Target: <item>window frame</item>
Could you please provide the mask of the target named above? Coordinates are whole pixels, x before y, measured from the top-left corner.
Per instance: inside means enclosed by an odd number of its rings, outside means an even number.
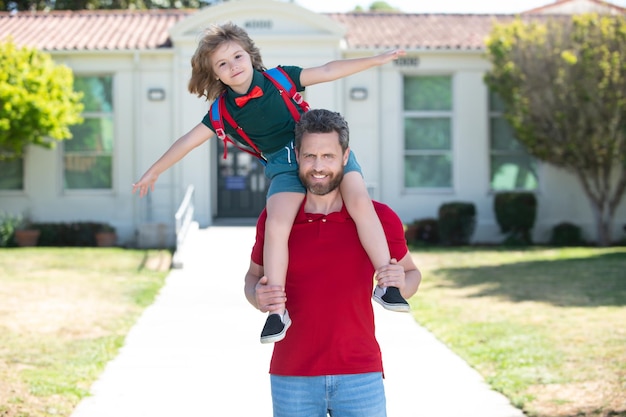
[[[510,127],[509,123],[504,116],[504,109],[498,109],[496,105],[493,105],[493,100],[497,98],[496,93],[488,90],[487,110],[488,118],[488,161],[489,165],[488,170],[489,175],[488,180],[488,187],[491,193],[510,192],[531,192],[535,193],[539,192],[541,185],[541,177],[540,175],[541,161],[535,158],[527,152],[520,142],[520,150],[502,150],[494,148],[494,135],[492,123],[494,119],[500,119]],[[536,186],[533,188],[494,188],[494,171],[493,158],[498,156],[510,156],[514,157],[519,156],[528,157],[531,163],[534,163],[535,169]]]
[[[400,99],[401,115],[402,144],[401,142],[402,156],[401,184],[403,192],[407,194],[440,193],[448,193],[454,190],[454,148],[455,104],[454,89],[455,78],[453,73],[444,72],[440,73],[402,73],[402,91],[406,90],[406,78],[413,78],[444,77],[449,79],[450,91],[450,109],[444,110],[407,110],[402,95]],[[406,120],[411,118],[416,119],[445,118],[449,120],[450,128],[449,148],[447,150],[433,149],[418,150],[412,149],[406,149],[407,139],[404,128]],[[409,187],[406,183],[406,163],[407,157],[414,156],[430,156],[435,155],[447,156],[450,161],[450,184],[446,186],[438,187],[419,186],[415,187]]]
[[[18,195],[23,195],[26,191],[26,154],[22,157],[16,160],[21,160],[21,165],[22,165],[21,169],[22,173],[21,184],[21,188],[17,189],[8,189],[0,188],[0,194],[5,196]]]
[[[116,106],[115,73],[74,73],[74,79],[83,78],[90,78],[111,77],[111,111],[92,111],[84,110],[81,114],[85,122],[89,119],[103,119],[110,118],[112,125],[112,149],[110,153],[105,153],[101,152],[96,154],[92,151],[83,151],[83,155],[92,154],[99,156],[103,156],[110,155],[111,161],[111,169],[110,178],[111,184],[110,188],[68,188],[65,186],[66,182],[66,167],[65,163],[66,153],[65,141],[60,145],[59,160],[59,186],[63,195],[110,195],[114,194],[116,187],[116,175],[115,175],[117,144],[117,119],[115,110]],[[82,153],[72,151],[70,154]]]

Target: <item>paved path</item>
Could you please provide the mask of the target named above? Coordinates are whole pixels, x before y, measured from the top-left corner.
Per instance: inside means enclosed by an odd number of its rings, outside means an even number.
[[[78,405],[71,417],[197,417],[248,416],[271,417],[268,369],[272,346],[259,344],[258,334],[266,316],[247,304],[243,292],[243,278],[249,264],[249,252],[254,240],[254,228],[247,226],[219,226],[206,229],[192,229],[181,257],[184,264],[182,269],[172,270],[154,304],[148,307],[128,335],[125,345],[92,387],[92,394]],[[389,312],[374,304],[379,342],[381,346],[386,374],[385,382],[389,417],[524,417],[523,413],[510,405],[506,398],[490,389],[476,372],[413,320],[411,315]],[[220,288],[217,293],[210,293],[212,287]]]

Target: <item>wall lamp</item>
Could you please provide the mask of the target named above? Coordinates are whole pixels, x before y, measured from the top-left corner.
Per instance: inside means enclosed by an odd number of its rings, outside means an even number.
[[[147,97],[149,101],[163,101],[165,98],[165,90],[162,88],[152,88],[148,89]]]
[[[350,98],[353,100],[357,101],[361,101],[367,99],[368,95],[368,91],[367,88],[363,87],[354,87],[350,89]]]

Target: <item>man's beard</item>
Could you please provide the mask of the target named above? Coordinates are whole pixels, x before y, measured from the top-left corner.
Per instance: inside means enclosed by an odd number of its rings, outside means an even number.
[[[344,173],[342,171],[335,174],[329,174],[329,180],[325,182],[312,182],[310,175],[300,173],[299,176],[301,181],[307,190],[311,193],[315,195],[325,195],[329,193],[338,188],[343,178]]]

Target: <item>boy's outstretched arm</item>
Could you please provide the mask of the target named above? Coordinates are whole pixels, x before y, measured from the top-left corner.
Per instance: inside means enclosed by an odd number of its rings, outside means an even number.
[[[154,191],[154,186],[160,174],[168,169],[183,158],[189,152],[209,139],[215,134],[201,122],[192,129],[173,143],[170,147],[142,176],[139,181],[133,184],[132,193],[139,191],[140,197],[145,196],[149,191]]]
[[[397,59],[407,53],[402,49],[395,49],[378,55],[362,58],[349,59],[332,61],[320,66],[303,69],[300,76],[300,83],[304,86],[308,86],[324,82],[333,81],[365,70],[376,66],[380,66]]]

